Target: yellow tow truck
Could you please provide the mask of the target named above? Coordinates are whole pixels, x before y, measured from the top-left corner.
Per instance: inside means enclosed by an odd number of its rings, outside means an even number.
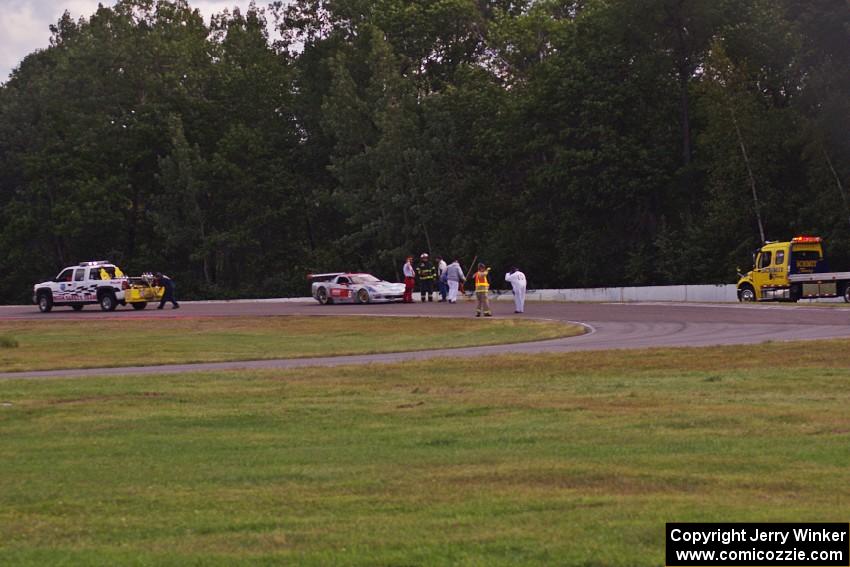
[[[740,278],[737,284],[737,294],[740,302],[765,301],[786,301],[795,302],[801,299],[843,297],[845,302],[850,302],[850,272],[829,272],[823,255],[822,238],[815,236],[796,236],[789,241],[779,242],[768,242],[754,252],[754,268],[745,274],[739,273]]]

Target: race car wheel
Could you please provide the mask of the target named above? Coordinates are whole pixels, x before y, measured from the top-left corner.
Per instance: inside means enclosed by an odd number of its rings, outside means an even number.
[[[40,293],[38,296],[38,307],[41,313],[47,313],[51,311],[53,306],[53,301],[51,295],[47,293]]]
[[[100,298],[100,306],[103,311],[114,311],[117,306],[117,302],[115,297],[113,293],[103,293]]]
[[[317,299],[320,304],[324,305],[331,304],[332,301],[328,294],[327,289],[323,287],[319,287],[316,293]]]
[[[81,304],[77,304],[79,305],[73,305],[71,306],[74,311],[78,311],[78,312],[82,310],[84,306]]]
[[[147,307],[147,302],[135,302],[131,304],[134,310],[143,310]]]
[[[358,303],[362,304],[369,303],[370,299],[369,295],[368,290],[364,289],[359,289],[356,295],[356,299]]]
[[[850,303],[850,283],[848,283],[847,285],[846,283],[843,293],[843,298],[846,303]]]

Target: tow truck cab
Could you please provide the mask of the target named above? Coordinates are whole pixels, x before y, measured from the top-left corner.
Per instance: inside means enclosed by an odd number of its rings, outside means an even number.
[[[769,242],[754,252],[754,268],[745,274],[741,274],[737,286],[738,299],[743,302],[758,301],[796,301],[803,298],[819,298],[845,296],[849,290],[850,273],[830,273],[823,253],[822,238],[814,236],[796,236],[791,241],[781,242]]]

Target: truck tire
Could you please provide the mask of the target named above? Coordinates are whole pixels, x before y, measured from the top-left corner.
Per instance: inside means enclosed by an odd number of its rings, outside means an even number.
[[[738,291],[738,297],[740,302],[756,302],[756,297],[755,292],[752,286],[748,285],[743,285]]]
[[[46,292],[40,292],[37,297],[37,300],[39,311],[43,313],[47,313],[51,311],[53,307],[53,302],[51,294]]]
[[[115,296],[112,291],[102,293],[99,299],[100,306],[103,311],[114,311],[117,306],[117,301]]]
[[[82,310],[84,306],[83,304],[75,304],[71,306],[73,310],[78,312]]]
[[[143,310],[147,307],[147,302],[135,302],[131,304],[134,310]]]
[[[795,284],[790,287],[789,296],[789,301],[796,303],[801,299],[802,295],[802,286],[799,284]]]

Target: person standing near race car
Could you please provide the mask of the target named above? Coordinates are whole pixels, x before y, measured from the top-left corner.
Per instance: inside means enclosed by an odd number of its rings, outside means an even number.
[[[519,270],[515,265],[505,276],[505,281],[511,284],[513,290],[515,306],[515,313],[524,313],[524,304],[526,293],[526,287],[527,283],[525,274]]]
[[[436,256],[437,264],[437,283],[440,296],[441,297],[440,302],[446,302],[447,298],[448,285],[447,282],[447,264],[441,256]]]
[[[476,317],[480,317],[482,314],[486,317],[492,317],[488,296],[489,292],[489,282],[488,278],[490,270],[484,263],[478,263],[478,270],[475,274],[474,278],[475,286],[475,291],[477,302]]]
[[[425,302],[427,292],[427,301],[433,302],[434,283],[436,279],[436,270],[434,266],[430,261],[428,253],[421,253],[420,260],[417,270],[417,274],[420,282],[420,288],[421,302]]]
[[[403,297],[403,303],[412,303],[413,301],[412,295],[415,282],[415,272],[412,264],[413,262],[413,256],[408,256],[403,267],[405,289]]]
[[[448,302],[452,304],[456,303],[460,284],[466,281],[465,276],[459,262],[459,259],[455,258],[451,264],[449,264],[446,270],[446,275],[448,290]]]
[[[173,280],[167,276],[163,275],[160,271],[155,274],[157,285],[164,287],[164,292],[160,303],[157,309],[163,309],[166,302],[170,301],[172,304],[172,309],[179,309],[180,307],[175,298],[175,290],[176,286]]]

